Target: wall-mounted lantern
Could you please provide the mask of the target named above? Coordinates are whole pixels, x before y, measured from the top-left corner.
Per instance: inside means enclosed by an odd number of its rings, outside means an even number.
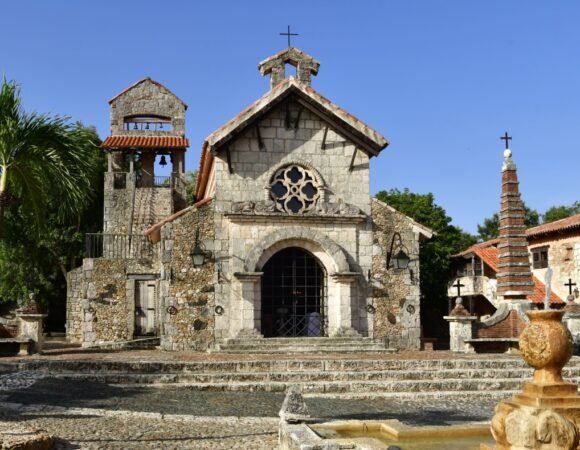
[[[192,259],[193,264],[195,267],[199,267],[203,265],[205,261],[207,254],[202,245],[199,241],[199,229],[197,227],[195,237],[195,244],[192,250],[190,255]]]
[[[410,261],[410,258],[405,250],[407,250],[402,241],[401,236],[399,232],[395,232],[393,235],[390,246],[390,250],[387,254],[387,258],[386,265],[387,271],[391,266],[392,261],[392,267],[396,270],[402,270],[407,269]],[[393,255],[394,248],[398,250],[396,254]],[[395,245],[395,240],[396,241],[396,248]]]

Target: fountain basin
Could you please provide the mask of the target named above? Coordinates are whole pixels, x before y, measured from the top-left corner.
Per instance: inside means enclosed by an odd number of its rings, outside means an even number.
[[[468,423],[446,426],[411,426],[394,419],[390,420],[364,421],[356,420],[327,422],[323,423],[281,423],[280,435],[281,450],[297,450],[305,448],[336,449],[344,448],[360,450],[384,450],[388,448],[410,450],[479,450],[482,443],[492,445],[494,441],[490,431],[490,423]]]

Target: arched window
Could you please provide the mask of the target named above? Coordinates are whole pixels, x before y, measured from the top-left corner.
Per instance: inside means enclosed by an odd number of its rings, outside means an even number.
[[[273,201],[275,201],[282,210],[293,214],[304,213],[314,208],[321,194],[320,187],[316,178],[312,172],[299,165],[293,164],[282,168],[277,171],[272,178],[270,185],[270,195]]]

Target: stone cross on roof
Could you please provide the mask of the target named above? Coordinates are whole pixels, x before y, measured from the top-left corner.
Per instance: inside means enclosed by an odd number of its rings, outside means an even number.
[[[298,49],[290,47],[259,63],[258,67],[262,76],[271,75],[271,88],[275,87],[286,78],[285,65],[290,64],[296,68],[297,80],[307,85],[311,85],[311,75],[315,75],[318,73],[320,62]]]

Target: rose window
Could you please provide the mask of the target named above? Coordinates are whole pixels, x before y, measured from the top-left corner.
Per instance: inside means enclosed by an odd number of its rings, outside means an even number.
[[[291,165],[283,168],[277,171],[272,180],[270,188],[270,194],[272,198],[277,204],[280,209],[289,213],[303,213],[314,208],[320,195],[320,190],[317,182],[314,176],[307,170],[302,167],[295,165]]]

